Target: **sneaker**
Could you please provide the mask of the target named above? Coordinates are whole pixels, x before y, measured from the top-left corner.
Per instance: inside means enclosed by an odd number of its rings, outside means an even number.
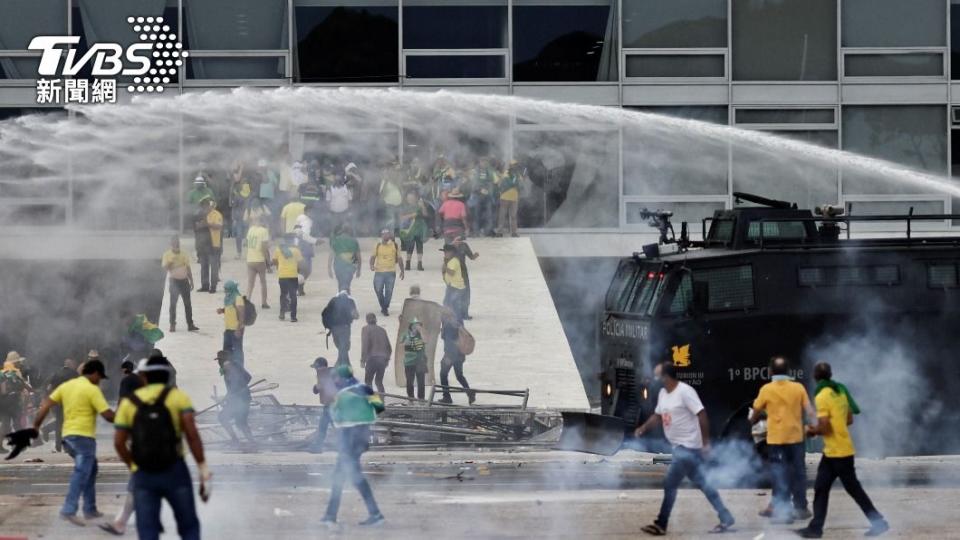
[[[411,269],[411,265],[410,260],[407,260],[405,264],[405,270],[409,271]]]
[[[208,292],[211,294],[216,294],[216,292],[217,292],[215,288],[211,288]]]
[[[85,519],[90,520],[102,518],[106,515],[98,511],[94,511],[90,513],[84,513],[84,515]]]
[[[423,263],[422,262],[418,262],[417,266],[417,270],[420,271],[424,271]]]
[[[474,404],[476,400],[476,392],[472,391],[467,391],[468,401],[470,405]]]
[[[799,509],[794,509],[792,516],[794,520],[806,520],[812,518],[812,513],[806,508]]]
[[[334,529],[338,528],[338,524],[335,517],[325,516],[321,519],[320,524],[328,529]]]
[[[298,319],[295,317],[291,316],[290,321],[290,322],[294,323],[298,322]]]
[[[453,402],[452,398],[448,397],[443,397],[442,399],[438,400],[438,403],[445,404],[453,404]]]
[[[176,326],[172,324],[172,325],[169,326],[169,332],[171,333],[175,333],[176,329]]]
[[[378,513],[370,516],[365,520],[358,523],[358,526],[365,527],[374,527],[382,525],[385,521],[384,515]]]
[[[286,316],[285,313],[285,312],[281,311],[279,315],[279,320],[284,321]]]
[[[382,315],[385,316],[389,316],[389,313],[387,309],[382,309],[381,312]]]
[[[872,523],[871,527],[865,534],[865,536],[870,537],[880,536],[889,530],[889,523],[885,520],[882,519]]]
[[[188,326],[188,331],[191,332],[196,332],[200,330],[197,326],[191,324],[191,325]]]
[[[60,514],[61,519],[70,523],[74,525],[83,527],[87,524],[80,517],[75,514],[70,515],[64,514]]]
[[[804,538],[822,538],[822,531],[818,531],[810,528],[809,526],[805,528],[794,531],[801,537]]]
[[[266,309],[270,309],[270,305],[266,303],[264,303],[261,305],[261,309],[268,310]]]
[[[209,292],[209,288],[207,287],[203,287],[196,289],[196,292]]]

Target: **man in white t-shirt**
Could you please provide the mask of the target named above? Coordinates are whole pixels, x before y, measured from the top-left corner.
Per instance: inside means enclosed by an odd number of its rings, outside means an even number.
[[[718,533],[730,530],[735,520],[723,503],[717,491],[706,480],[703,473],[704,455],[709,449],[709,425],[707,416],[697,392],[690,386],[678,380],[675,367],[672,362],[665,362],[656,366],[653,374],[663,385],[659,393],[655,412],[634,432],[638,438],[661,423],[666,439],[672,446],[672,460],[664,481],[664,496],[659,515],[653,523],[642,528],[644,532],[657,536],[666,534],[669,517],[676,499],[678,488],[684,478],[689,478],[694,485],[701,490],[718,514],[720,522],[711,532]]]

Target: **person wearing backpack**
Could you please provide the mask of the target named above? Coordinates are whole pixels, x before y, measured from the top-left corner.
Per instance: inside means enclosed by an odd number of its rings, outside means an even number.
[[[370,517],[357,524],[362,527],[380,526],[385,520],[375,500],[370,486],[363,473],[360,461],[362,454],[369,448],[370,426],[376,422],[377,416],[385,410],[381,397],[368,386],[356,380],[349,365],[343,365],[333,368],[334,381],[338,389],[332,408],[332,421],[339,432],[338,443],[338,455],[332,481],[331,492],[326,511],[320,523],[328,527],[336,527],[344,480],[349,480],[357,489],[363,499]]]
[[[330,300],[322,312],[322,324],[328,331],[328,336],[332,335],[338,354],[336,365],[350,365],[349,353],[350,349],[351,327],[353,321],[359,318],[355,301],[350,296],[347,290],[341,289],[339,293]]]
[[[453,368],[455,376],[461,387],[465,389],[468,397],[469,404],[473,404],[476,400],[475,393],[471,390],[468,382],[463,373],[463,367],[467,356],[461,351],[460,336],[462,325],[458,320],[456,315],[450,308],[444,308],[442,315],[442,322],[441,337],[444,347],[444,355],[441,362],[440,383],[443,388],[443,396],[439,403],[451,404],[453,401],[449,389],[449,372]]]
[[[244,330],[247,323],[247,301],[240,295],[238,284],[232,280],[228,280],[224,285],[224,307],[218,308],[217,313],[223,315],[225,328],[223,338],[223,350],[230,352],[233,360],[242,367],[244,363],[243,340]]]
[[[209,499],[212,475],[205,461],[203,445],[195,422],[193,405],[188,395],[179,389],[169,386],[170,363],[164,356],[150,357],[140,371],[147,384],[120,402],[116,416],[114,446],[119,457],[131,470],[137,533],[141,540],[158,540],[161,531],[160,514],[162,501],[166,500],[173,511],[180,537],[185,540],[200,540],[200,523],[197,517],[190,473],[184,459],[183,438],[186,442],[197,463],[200,477],[199,497],[205,502]]]

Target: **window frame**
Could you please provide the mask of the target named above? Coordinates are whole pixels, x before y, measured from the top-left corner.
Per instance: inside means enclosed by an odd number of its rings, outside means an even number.
[[[730,74],[729,48],[622,48],[620,55],[620,66],[622,70],[622,79],[624,83],[645,83],[649,84],[664,83],[728,83]],[[723,75],[718,77],[697,77],[693,76],[677,77],[651,77],[627,76],[627,58],[633,56],[718,56],[723,58]]]
[[[881,47],[840,47],[840,56],[838,68],[838,75],[842,83],[873,82],[949,82],[949,74],[950,48],[945,47],[903,47],[899,48]],[[940,75],[913,75],[899,76],[887,75],[865,76],[851,76],[846,74],[846,62],[848,56],[867,55],[917,55],[920,54],[933,55],[937,54],[941,56],[941,65],[942,69]]]
[[[697,281],[697,274],[703,272],[733,269],[749,268],[750,276],[751,304],[746,306],[725,308],[710,308],[710,302],[711,290],[708,286],[707,295],[708,295],[706,313],[723,313],[747,311],[758,309],[757,300],[757,281],[753,263],[743,263],[741,264],[705,267],[699,268],[695,267],[691,268],[692,272],[692,280],[691,285]]]

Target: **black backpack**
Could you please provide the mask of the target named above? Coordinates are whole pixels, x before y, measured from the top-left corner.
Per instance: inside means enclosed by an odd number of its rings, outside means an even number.
[[[170,412],[164,403],[172,387],[166,386],[153,404],[146,404],[134,393],[128,397],[137,407],[132,428],[132,454],[134,462],[140,470],[157,472],[165,470],[177,462],[180,458],[178,450],[179,441]]]
[[[321,320],[324,327],[328,329],[338,325],[350,324],[353,320],[353,315],[352,313],[354,304],[352,300],[338,295],[332,298],[321,314]]]
[[[257,311],[255,305],[249,301],[247,297],[243,296],[244,306],[243,320],[245,326],[251,326],[255,324],[257,317]]]

